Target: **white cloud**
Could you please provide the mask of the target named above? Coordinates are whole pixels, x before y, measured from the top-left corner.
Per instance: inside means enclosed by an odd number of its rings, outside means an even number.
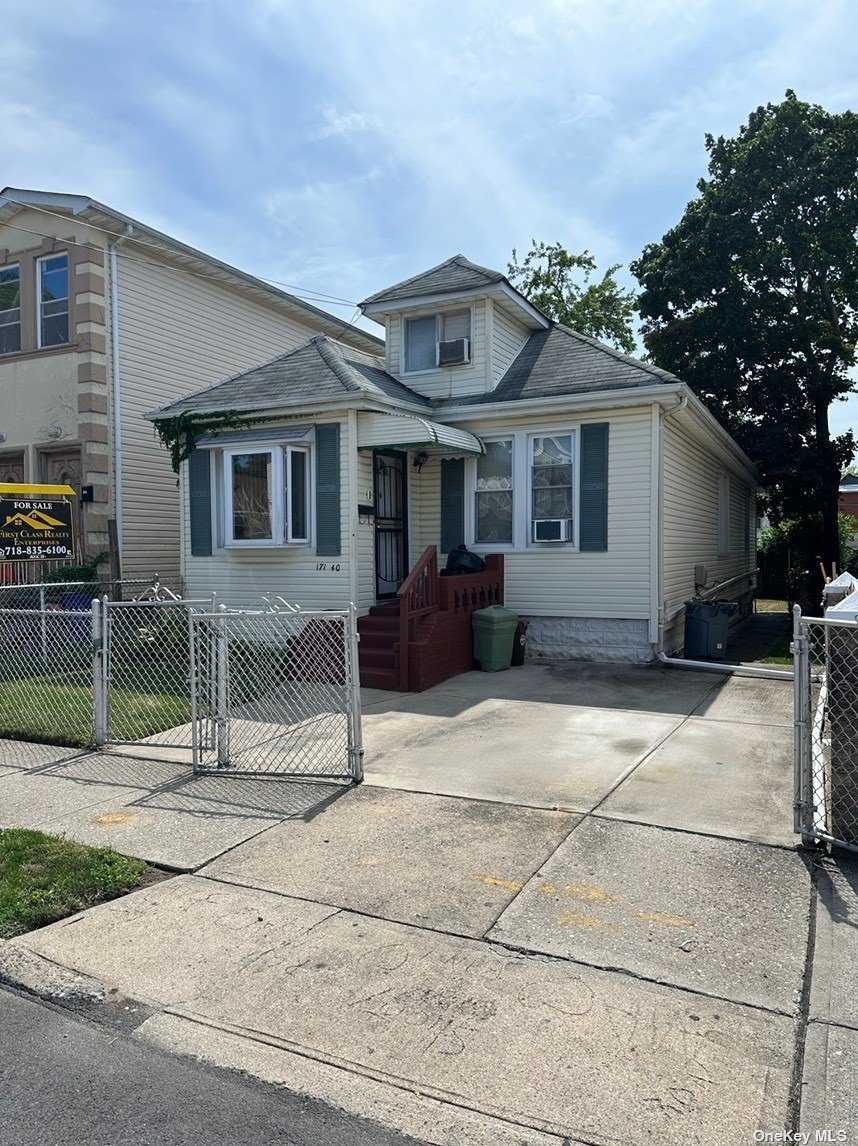
[[[355,111],[339,112],[331,105],[322,110],[322,122],[319,128],[312,134],[311,139],[320,140],[342,136],[350,136],[379,128],[380,122],[376,117]]]

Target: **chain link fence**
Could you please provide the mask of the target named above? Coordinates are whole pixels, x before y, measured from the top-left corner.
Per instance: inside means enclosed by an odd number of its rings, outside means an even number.
[[[212,601],[180,599],[165,595],[162,589],[157,595],[137,600],[106,600],[102,607],[103,649],[99,695],[103,714],[97,728],[106,743],[144,743],[148,745],[192,749],[193,744],[190,653],[191,617],[194,609],[212,609]]]
[[[0,584],[0,609],[55,609],[82,610],[89,609],[94,599],[123,600],[132,601],[163,597],[178,599],[181,595],[180,582],[176,579],[163,580],[157,577],[145,579],[66,581],[50,581],[34,584]]]
[[[795,662],[795,730],[796,774],[795,829],[805,838],[825,841],[858,850],[858,622],[832,618],[804,618],[796,611],[793,646]]]
[[[273,606],[259,611],[221,611],[193,615],[194,726],[201,740],[195,766],[200,772],[227,769],[248,773],[360,779],[362,775],[356,621],[353,610],[314,612]]]
[[[12,607],[0,592],[0,737],[84,746],[110,744],[131,744],[178,750],[199,771],[362,779],[356,615],[354,610],[305,612],[278,600],[266,600],[258,609],[217,609],[215,600],[184,600],[158,582],[136,585],[137,599],[128,599],[129,582],[122,583],[123,597],[64,596],[69,586],[29,586],[45,604],[37,608]]]
[[[80,610],[49,605],[44,609],[0,608],[0,737],[81,746],[91,745],[94,739],[92,614],[90,608]]]

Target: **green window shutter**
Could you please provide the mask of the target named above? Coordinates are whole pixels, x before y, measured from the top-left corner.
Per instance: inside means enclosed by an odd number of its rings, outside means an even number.
[[[203,449],[193,449],[188,458],[189,516],[191,551],[192,556],[212,556],[211,458],[210,451]]]
[[[316,424],[316,552],[320,555],[339,555],[341,551],[341,484],[340,461],[340,423],[335,423]]]
[[[581,426],[580,503],[580,550],[585,551],[603,551],[608,549],[608,453],[609,423],[594,423]]]
[[[464,459],[441,459],[441,531],[440,548],[442,553],[448,553],[464,542]]]

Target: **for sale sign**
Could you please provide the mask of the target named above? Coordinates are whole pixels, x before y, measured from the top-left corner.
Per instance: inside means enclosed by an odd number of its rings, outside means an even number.
[[[75,554],[74,521],[74,490],[67,486],[42,486],[0,484],[0,561],[19,561],[49,559],[72,559]]]

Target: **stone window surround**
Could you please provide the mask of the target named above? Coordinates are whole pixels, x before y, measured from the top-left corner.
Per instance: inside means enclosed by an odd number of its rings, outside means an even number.
[[[75,273],[76,263],[88,261],[88,252],[77,247],[70,241],[48,238],[36,247],[15,251],[0,247],[0,269],[5,266],[20,266],[21,344],[20,351],[0,355],[0,363],[45,354],[63,353],[79,349],[76,338]],[[43,257],[67,253],[68,259],[69,320],[69,342],[45,347],[38,346],[37,327],[38,322],[37,275],[37,261]]]

